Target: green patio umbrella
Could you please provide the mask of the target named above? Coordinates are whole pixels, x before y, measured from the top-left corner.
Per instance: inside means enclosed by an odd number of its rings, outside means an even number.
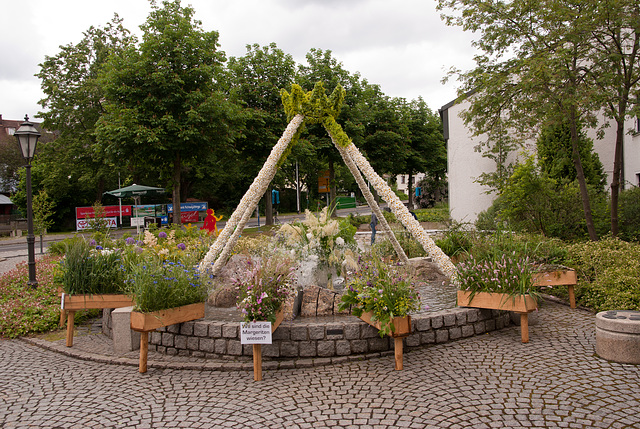
[[[140,205],[140,197],[145,196],[155,196],[164,195],[166,192],[164,188],[153,187],[141,185],[134,184],[129,186],[115,190],[111,191],[104,192],[104,194],[112,195],[118,198],[123,198],[132,197],[136,205]],[[139,234],[139,225],[137,225],[137,231]],[[136,218],[137,216],[137,207],[136,209]]]
[[[108,191],[103,194],[108,194],[119,198],[149,196],[153,196],[162,195],[166,193],[164,188],[153,187],[141,185],[134,184],[129,186],[112,191]]]

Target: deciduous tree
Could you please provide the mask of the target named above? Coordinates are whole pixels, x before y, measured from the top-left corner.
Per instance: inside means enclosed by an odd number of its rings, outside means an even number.
[[[194,19],[194,10],[190,7],[182,7],[179,1],[164,1],[161,7],[152,2],[152,11],[141,28],[143,32],[142,41],[139,45],[129,46],[119,55],[111,55],[100,80],[106,96],[105,111],[96,130],[100,144],[111,158],[130,165],[156,165],[171,171],[171,183],[173,190],[174,222],[180,223],[181,181],[182,170],[200,156],[205,157],[223,150],[230,142],[233,133],[228,123],[234,119],[235,108],[217,88],[216,79],[221,73],[225,55],[219,48],[217,31],[203,31],[200,21]]]
[[[572,156],[580,191],[589,236],[593,241],[598,238],[594,225],[588,191],[579,151],[578,124],[594,127],[596,120],[594,113],[599,109],[594,96],[596,90],[589,77],[594,65],[589,60],[592,50],[591,33],[596,2],[587,2],[580,0],[553,0],[541,1],[519,0],[504,2],[489,0],[439,0],[438,9],[452,11],[444,18],[449,25],[461,25],[464,29],[478,32],[480,37],[474,44],[483,52],[476,56],[476,69],[458,74],[463,83],[460,93],[465,94],[475,91],[471,97],[471,106],[464,119],[479,134],[488,132],[498,124],[523,132],[535,131],[540,124],[568,122],[571,131]]]

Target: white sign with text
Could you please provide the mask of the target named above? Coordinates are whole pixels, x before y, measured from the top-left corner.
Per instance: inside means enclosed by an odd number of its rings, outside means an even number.
[[[92,228],[92,219],[76,219],[76,225],[77,231],[80,231]],[[117,222],[116,217],[105,217],[104,220],[108,228],[117,228]]]
[[[258,322],[240,323],[241,339],[241,344],[272,344],[272,335],[271,322],[265,321]]]

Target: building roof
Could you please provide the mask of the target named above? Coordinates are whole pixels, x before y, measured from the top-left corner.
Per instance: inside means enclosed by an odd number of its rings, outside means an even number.
[[[1,194],[0,195],[0,205],[13,205],[12,201],[6,196]]]

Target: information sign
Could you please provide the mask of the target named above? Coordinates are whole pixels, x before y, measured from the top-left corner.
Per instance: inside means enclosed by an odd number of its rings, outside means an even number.
[[[240,323],[241,339],[241,344],[272,344],[272,335],[271,322],[265,321],[259,321],[255,322]]]
[[[77,231],[80,231],[93,228],[91,224],[93,219],[76,219],[76,225]],[[107,227],[112,228],[117,228],[117,222],[116,217],[105,217],[104,220],[107,224]]]

